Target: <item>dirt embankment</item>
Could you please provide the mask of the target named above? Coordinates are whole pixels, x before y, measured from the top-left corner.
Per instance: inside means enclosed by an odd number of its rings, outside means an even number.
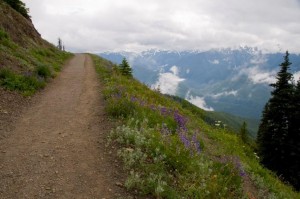
[[[27,47],[30,43],[32,43],[30,40],[40,45],[50,45],[49,43],[42,39],[40,35],[30,20],[28,20],[25,18],[19,13],[13,9],[8,5],[0,0],[0,28],[7,32],[12,40],[19,45],[23,47]]]

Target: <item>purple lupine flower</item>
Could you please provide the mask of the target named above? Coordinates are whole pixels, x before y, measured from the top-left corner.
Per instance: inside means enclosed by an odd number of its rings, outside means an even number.
[[[166,107],[161,107],[160,109],[161,115],[166,116],[168,113],[168,111]]]
[[[237,158],[234,159],[235,163],[235,166],[237,170],[238,168],[240,176],[245,176],[246,174],[246,173],[243,168],[241,164],[239,159]]]
[[[192,138],[192,141],[194,145],[195,149],[195,150],[199,155],[201,152],[201,148],[200,143],[197,139],[197,133],[195,132]]]
[[[136,97],[132,96],[131,99],[132,102],[136,102],[138,99]]]
[[[141,106],[145,106],[146,104],[146,102],[141,100],[140,102],[139,102]]]
[[[241,177],[246,176],[246,172],[242,169],[241,171],[240,169],[240,175]]]
[[[243,166],[242,166],[239,158],[235,156],[224,156],[221,160],[222,163],[226,163],[231,162],[235,168],[236,169],[239,171],[239,175],[242,177],[247,175],[246,171],[244,170]]]
[[[184,145],[186,149],[189,149],[190,147],[190,142],[187,138],[183,133],[180,133],[179,136],[181,141]]]
[[[186,126],[186,122],[187,122],[186,118],[185,118],[176,111],[174,113],[174,118],[177,123],[180,130],[182,130],[186,131],[187,130]]]

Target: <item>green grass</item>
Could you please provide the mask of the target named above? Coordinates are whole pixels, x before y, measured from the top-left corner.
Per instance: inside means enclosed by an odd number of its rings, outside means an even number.
[[[22,94],[26,96],[31,95],[37,90],[45,87],[45,83],[46,84],[44,80],[40,80],[35,76],[30,75],[26,76],[17,74],[7,69],[1,69],[0,72],[0,85],[5,87],[10,90],[16,90],[22,92]]]
[[[48,81],[50,79],[56,76],[61,69],[64,63],[72,54],[60,51],[53,46],[49,45],[45,45],[43,46],[34,42],[30,40],[27,47],[25,48],[18,45],[11,40],[9,36],[4,30],[0,29],[0,47],[1,51],[0,54],[1,58],[8,60],[12,60],[12,62],[8,62],[5,66],[0,66],[1,69],[0,74],[0,85],[10,90],[15,90],[21,93],[26,96],[34,94],[38,90],[44,88]]]
[[[8,35],[4,30],[0,28],[0,41],[7,40],[9,38]]]
[[[106,101],[106,110],[110,117],[117,121],[121,121],[122,125],[113,130],[109,137],[109,143],[118,143],[119,147],[118,156],[123,159],[124,167],[129,173],[125,186],[130,190],[137,190],[140,195],[150,195],[159,198],[260,198],[300,198],[300,194],[295,192],[288,186],[283,183],[273,174],[261,166],[250,146],[244,144],[236,134],[227,129],[215,128],[205,122],[205,111],[194,108],[188,108],[183,104],[152,90],[132,78],[122,76],[118,68],[110,62],[96,56],[92,56],[104,87],[103,96]],[[253,189],[247,190],[247,184]]]
[[[205,111],[192,104],[186,100],[176,96],[166,95],[167,96],[172,99],[180,103],[182,108],[189,110],[189,111],[195,115],[196,115],[206,122],[206,123],[212,125],[210,126],[215,126],[216,122],[217,121],[221,121],[221,123],[220,127],[223,128],[225,123],[226,127],[224,128],[228,128],[232,131],[236,131],[234,132],[239,133],[241,127],[244,121],[245,122],[247,123],[247,128],[249,135],[252,139],[256,138],[256,134],[258,130],[259,121],[254,119],[243,118],[226,113],[222,112],[209,111]]]
[[[45,79],[46,79],[52,76],[52,73],[50,67],[46,65],[40,65],[36,67],[35,71],[37,75]]]
[[[0,27],[0,46],[2,50],[7,50],[3,48],[3,47],[7,48],[11,50],[15,50],[19,47],[13,42],[12,42],[8,34]]]

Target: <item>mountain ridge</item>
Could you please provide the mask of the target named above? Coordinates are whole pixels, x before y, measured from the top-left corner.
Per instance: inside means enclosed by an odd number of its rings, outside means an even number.
[[[276,72],[279,69],[278,64],[282,58],[283,54],[279,53],[266,54],[257,48],[244,47],[237,49],[226,49],[206,51],[186,51],[178,53],[174,51],[162,51],[154,50],[138,53],[123,52],[119,53],[115,52],[111,53],[100,53],[100,55],[116,63],[120,63],[121,59],[126,56],[133,68],[135,77],[141,81],[148,85],[160,85],[162,91],[168,94],[175,95],[189,100],[189,97],[196,97],[201,98],[208,108],[211,107],[216,111],[227,112],[239,116],[259,119],[263,107],[270,96],[271,88],[267,85],[274,81]],[[299,78],[300,64],[300,55],[296,54],[291,54],[292,70]],[[161,85],[161,80],[167,84],[172,82],[170,76],[177,82],[176,87],[176,92],[171,93]],[[175,65],[179,74],[175,75],[170,69]],[[251,107],[247,108],[248,104],[253,104]],[[189,92],[192,96],[186,96]],[[185,81],[178,81],[183,78]]]

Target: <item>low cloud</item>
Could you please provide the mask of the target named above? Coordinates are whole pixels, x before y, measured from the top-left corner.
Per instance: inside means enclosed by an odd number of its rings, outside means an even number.
[[[179,72],[178,67],[176,66],[172,66],[170,69],[171,72],[173,72],[173,74],[177,76]]]
[[[276,70],[268,71],[263,69],[262,67],[267,61],[267,59],[264,54],[261,53],[261,51],[256,51],[249,63],[246,63],[242,66],[237,68],[239,71],[238,75],[232,79],[234,81],[238,79],[242,76],[246,76],[253,84],[271,84],[275,82],[276,82],[276,75],[277,71]]]
[[[194,96],[196,97],[192,96],[190,96],[187,98],[185,99],[187,100],[191,103],[202,109],[206,110],[207,111],[214,111],[214,109],[213,108],[208,106],[205,101],[204,97]]]
[[[215,59],[216,60],[209,61],[211,64],[215,64],[216,65],[220,63],[219,60]]]
[[[267,57],[266,59],[265,55],[261,54],[261,51],[255,51],[256,55],[250,60],[250,63],[255,65],[256,66],[263,64],[267,62]]]
[[[176,93],[179,83],[185,81],[185,79],[179,77],[178,74],[178,67],[176,66],[172,66],[174,67],[171,67],[170,71],[165,73],[160,73],[159,76],[158,80],[153,86],[152,84],[152,88],[159,88],[161,92],[161,93],[165,94],[176,95]]]
[[[190,89],[186,94],[185,99],[191,103],[204,110],[209,111],[213,111],[215,110],[211,107],[210,107],[207,105],[204,97],[194,96],[192,95]]]
[[[215,99],[216,99],[221,97],[233,95],[231,96],[237,96],[238,92],[237,90],[233,90],[231,91],[226,91],[212,95],[210,96]]]
[[[296,82],[300,80],[300,71],[297,72],[293,74],[294,78],[294,79]]]
[[[249,68],[246,68],[242,69],[240,73],[240,74],[245,75],[246,75],[251,82],[255,84],[271,84],[276,82],[276,71],[264,71],[257,66]]]

